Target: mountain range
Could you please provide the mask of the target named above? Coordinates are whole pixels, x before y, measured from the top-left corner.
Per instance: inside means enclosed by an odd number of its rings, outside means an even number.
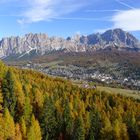
[[[102,34],[98,33],[85,36],[86,35],[76,35],[72,37],[67,37],[66,39],[59,37],[49,37],[47,34],[41,33],[36,34],[30,33],[22,37],[16,36],[18,37],[9,37],[1,39],[0,44],[0,58],[2,59],[11,56],[17,56],[17,58],[21,58],[28,54],[29,54],[34,51],[36,53],[40,55],[43,55],[54,51],[75,52],[87,52],[87,51],[91,52],[99,50],[110,49],[114,49],[114,48],[121,51],[127,50],[128,51],[140,51],[140,43],[138,39],[137,39],[131,34],[122,30],[123,29],[114,29],[112,30],[108,30]]]

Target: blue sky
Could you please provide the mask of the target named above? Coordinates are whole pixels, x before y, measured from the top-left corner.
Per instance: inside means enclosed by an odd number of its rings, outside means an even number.
[[[71,36],[77,33],[83,34],[85,35],[97,32],[102,32],[108,29],[113,28],[121,28],[127,31],[131,32],[140,39],[140,0],[22,0],[24,1],[18,0],[0,0],[0,38],[8,36],[14,36],[19,35],[21,36],[25,34],[30,32],[35,33],[46,33],[50,36],[60,36],[64,37]]]

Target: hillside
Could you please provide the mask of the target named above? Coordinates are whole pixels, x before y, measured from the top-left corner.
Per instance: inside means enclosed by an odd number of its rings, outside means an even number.
[[[121,139],[130,140],[140,140],[140,101],[135,99],[114,94],[110,94],[103,91],[101,92],[96,89],[91,89],[81,88],[74,85],[69,81],[58,78],[51,78],[40,73],[34,71],[28,70],[22,70],[6,66],[0,61],[0,139],[3,140],[46,140],[94,140],[123,140]]]
[[[5,62],[9,65],[13,65],[22,68],[34,69],[41,72],[54,76],[58,76],[68,78],[70,79],[81,80],[98,83],[104,85],[104,84],[108,86],[124,88],[135,89],[139,90],[140,88],[140,63],[139,59],[140,57],[140,53],[138,52],[133,52],[119,51],[115,49],[113,50],[106,50],[93,52],[71,53],[55,52],[46,55],[34,57],[29,59],[31,61],[25,60],[12,61],[12,57],[10,60],[5,60]]]

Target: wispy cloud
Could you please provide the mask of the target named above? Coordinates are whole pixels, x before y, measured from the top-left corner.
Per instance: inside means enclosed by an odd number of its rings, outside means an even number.
[[[21,17],[21,15],[15,14],[0,14],[0,17]]]
[[[127,10],[120,10],[116,9],[112,10],[89,10],[89,12],[114,12],[108,21],[112,22],[113,26],[109,27],[112,28],[122,28],[123,30],[130,31],[140,31],[140,9],[137,9],[134,7],[125,2],[118,0],[114,0],[121,5],[127,7],[125,8],[130,8]],[[105,28],[107,29],[96,29],[96,31],[100,32],[104,32],[106,30],[110,28]]]
[[[84,17],[86,18],[82,17],[81,18],[79,17],[65,17],[67,18],[63,17],[52,17],[52,19],[61,20],[75,20],[88,21],[108,21],[109,17],[97,18],[88,18]]]
[[[131,9],[135,9],[136,8],[130,5],[125,2],[123,2],[119,0],[115,0],[116,2],[126,7]]]
[[[18,21],[20,24],[36,22],[47,20],[51,20],[52,18],[56,18],[64,15],[75,11],[85,6],[91,0],[81,0],[80,2],[76,0],[26,0],[29,6],[22,14],[23,18],[22,19],[18,19]]]
[[[117,13],[113,16],[111,21],[112,21],[114,25],[113,28],[121,28],[128,31],[140,31],[140,9],[133,9],[129,10],[120,12]]]
[[[97,13],[100,12],[98,13],[103,12],[103,13],[106,12],[119,12],[124,10],[115,9],[111,10],[102,9],[104,10],[87,10],[85,11],[91,13],[89,12],[93,13],[91,12],[95,13],[93,12]]]

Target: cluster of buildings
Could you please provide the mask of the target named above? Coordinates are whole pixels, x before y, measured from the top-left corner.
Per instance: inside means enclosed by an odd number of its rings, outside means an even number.
[[[101,83],[107,84],[109,85],[114,84],[122,86],[131,87],[129,88],[133,87],[139,89],[140,89],[140,80],[137,80],[130,77],[115,77],[110,74],[101,73],[99,70],[91,69],[93,70],[87,68],[79,67],[71,65],[67,66],[58,66],[60,65],[50,66],[44,67],[44,66],[40,64],[36,64],[29,62],[29,63],[23,66],[22,67],[22,68],[27,69],[34,69],[38,71],[42,72],[49,75],[63,77],[69,79],[79,80],[83,80],[91,82],[91,81]]]

